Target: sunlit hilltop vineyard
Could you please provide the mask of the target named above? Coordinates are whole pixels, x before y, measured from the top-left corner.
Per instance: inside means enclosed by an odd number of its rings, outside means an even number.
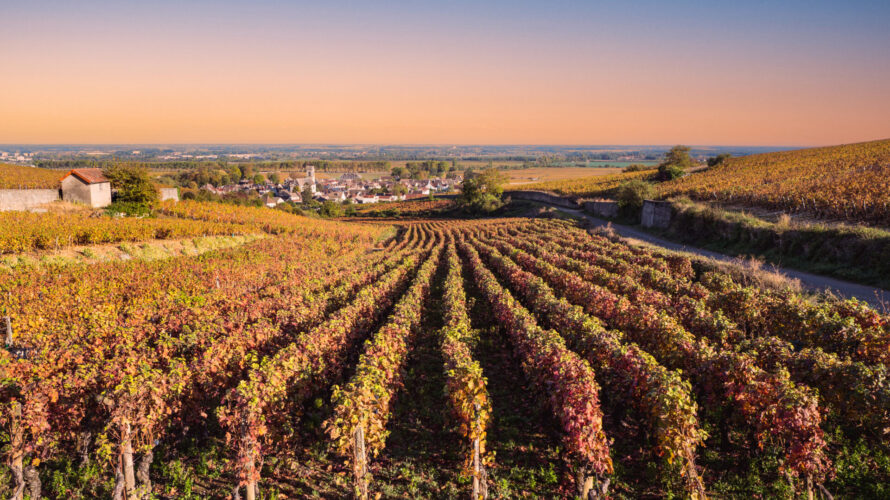
[[[11,466],[0,477],[0,495],[19,499],[39,490],[48,498],[566,498],[885,497],[890,493],[887,436],[890,431],[890,318],[858,301],[816,300],[793,291],[762,287],[689,256],[629,244],[605,231],[588,231],[574,222],[550,218],[426,219],[350,223],[307,218],[276,211],[195,202],[161,206],[158,222],[189,235],[227,231],[260,235],[239,245],[166,258],[80,264],[45,264],[2,268],[0,284],[8,346],[0,351],[1,440]]]
[[[550,181],[523,185],[521,189],[551,191],[563,195],[593,198],[612,196],[619,187],[626,182],[633,180],[650,180],[655,177],[653,171],[649,170],[630,172],[582,178]]]
[[[766,209],[824,219],[890,227],[890,139],[855,144],[757,154],[728,159],[720,164],[684,177],[657,184],[653,195],[662,198],[688,197],[695,200],[734,206]],[[612,197],[622,183],[638,179],[655,181],[655,172],[650,170],[585,178],[555,181],[524,185],[523,189],[551,191],[559,194],[589,198]]]
[[[733,159],[706,172],[661,185],[660,193],[666,196],[685,195],[704,201],[716,200],[721,202],[807,213],[818,217],[890,226],[890,139],[864,143],[754,155]]]

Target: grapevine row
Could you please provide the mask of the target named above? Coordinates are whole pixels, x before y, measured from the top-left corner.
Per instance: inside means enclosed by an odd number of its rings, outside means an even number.
[[[528,303],[531,310],[540,318],[562,334],[573,348],[584,356],[592,365],[611,395],[623,394],[622,402],[626,402],[640,411],[649,423],[650,430],[656,437],[656,455],[663,456],[670,466],[675,459],[680,465],[680,474],[685,478],[688,492],[699,497],[704,497],[704,487],[695,466],[695,452],[704,440],[705,434],[698,425],[697,410],[688,382],[683,381],[677,372],[667,370],[635,344],[625,344],[619,331],[605,330],[598,320],[587,315],[583,309],[555,296],[550,288],[538,277],[524,271],[494,248],[477,241],[472,241],[474,248],[465,248],[466,253],[483,255],[486,262]]]
[[[491,308],[494,315],[512,341],[516,353],[527,376],[548,399],[552,411],[560,423],[566,447],[580,463],[579,470],[579,489],[584,497],[594,488],[606,489],[609,480],[602,481],[605,476],[612,473],[612,462],[609,452],[609,445],[602,427],[602,413],[599,403],[599,389],[589,364],[568,349],[557,332],[540,328],[531,314],[521,306],[485,267],[477,255],[466,253],[467,259],[477,286]],[[593,485],[594,476],[599,480]]]
[[[409,281],[411,271],[417,267],[416,258],[410,255],[401,265],[361,292],[345,307],[337,311],[324,323],[300,336],[296,341],[258,363],[250,375],[228,394],[218,413],[220,420],[226,427],[229,444],[237,450],[237,464],[239,480],[251,491],[259,475],[258,461],[261,465],[263,449],[263,438],[267,430],[267,422],[276,412],[278,404],[288,395],[296,393],[298,400],[306,396],[322,382],[338,377],[344,368],[343,359],[349,347],[361,339],[399,297]],[[430,253],[427,249],[420,254]]]
[[[367,455],[375,456],[383,449],[388,433],[386,427],[390,417],[390,408],[394,397],[403,384],[404,366],[414,333],[420,323],[421,310],[430,289],[432,277],[441,260],[442,246],[433,248],[431,255],[419,269],[412,285],[399,301],[383,326],[366,342],[354,375],[345,387],[334,386],[332,398],[334,406],[333,415],[324,424],[339,453],[347,455],[352,451],[353,470],[357,494],[363,498],[367,496]]]
[[[490,464],[492,457],[486,453],[486,430],[489,424],[492,408],[481,366],[474,358],[468,341],[474,333],[467,311],[466,295],[464,289],[461,263],[452,240],[446,249],[446,262],[448,271],[444,286],[443,302],[445,307],[445,318],[444,325],[440,332],[440,348],[444,361],[444,369],[446,376],[446,388],[459,432],[467,441],[467,451],[464,462],[464,470],[473,475],[476,497],[484,491],[485,477],[484,467]]]
[[[797,387],[788,378],[787,374],[770,374],[758,369],[751,357],[733,351],[716,349],[706,340],[695,338],[671,317],[646,304],[637,304],[517,249],[503,248],[521,267],[540,276],[552,287],[573,303],[580,305],[589,313],[620,329],[668,368],[681,369],[695,377],[700,388],[719,389],[727,401],[748,423],[760,445],[773,445],[785,450],[785,467],[794,475],[812,476],[819,480],[825,476],[830,466],[825,453],[825,444],[820,426],[821,413],[814,395],[804,387]],[[720,387],[712,387],[717,381]]]
[[[787,368],[795,380],[819,389],[821,398],[842,414],[855,410],[851,420],[864,422],[866,428],[878,429],[890,427],[886,395],[890,389],[885,381],[886,367],[881,363],[851,368],[852,362],[840,360],[836,354],[823,352],[814,357],[812,348],[802,352],[791,349],[782,349],[782,357],[786,362],[782,364],[768,363],[775,368]],[[622,269],[626,273],[616,275],[566,256],[570,251],[545,243],[539,247],[511,237],[507,242],[534,253],[547,248],[551,263],[578,274],[588,281],[629,297],[633,300],[651,304],[659,310],[675,316],[693,334],[704,336],[720,345],[737,347],[746,337],[739,328],[703,299],[688,291],[688,287],[680,285],[677,296],[670,297],[645,289],[626,276],[634,274],[631,269]],[[740,293],[739,287],[725,277],[711,273],[708,277],[710,282],[723,279],[721,296],[725,302],[740,307],[745,306],[745,295]],[[750,348],[740,350],[748,352],[760,362],[761,350],[749,346],[784,344],[788,342],[769,336],[770,331],[759,333],[758,342],[744,344]],[[853,318],[835,318],[847,328],[839,328],[828,318],[823,318],[822,328],[844,332],[857,331]],[[782,311],[797,307],[812,308],[798,296],[785,297]],[[805,341],[792,333],[786,333],[783,337],[790,337],[799,345],[814,345],[813,340]],[[695,284],[702,296],[709,298],[710,290]],[[773,310],[770,317],[783,317],[779,311]],[[813,377],[814,370],[824,375],[819,377]],[[795,324],[789,319],[785,324]]]

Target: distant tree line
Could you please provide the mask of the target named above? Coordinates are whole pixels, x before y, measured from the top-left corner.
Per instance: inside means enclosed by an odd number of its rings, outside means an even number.
[[[298,163],[303,167],[310,165],[314,166],[316,171],[325,172],[384,172],[390,170],[392,164],[388,161],[356,161],[346,160],[342,161],[324,160],[317,160],[313,159],[293,163]]]
[[[122,164],[126,166],[147,169],[163,169],[167,170],[190,169],[194,169],[204,167],[225,166],[228,162],[204,161],[130,161],[102,160],[73,158],[71,159],[38,159],[34,162],[36,166],[43,168],[59,169],[92,168],[98,168],[103,169],[111,167],[115,165]]]
[[[88,168],[105,168],[122,163],[129,166],[147,169],[174,170],[217,169],[225,170],[233,166],[242,167],[246,165],[255,170],[286,170],[305,169],[306,165],[313,165],[318,172],[384,172],[390,170],[391,164],[387,161],[359,161],[345,160],[341,161],[309,159],[305,160],[272,161],[252,162],[230,162],[225,160],[211,161],[143,161],[71,158],[69,159],[35,159],[35,165],[42,168],[61,169]]]
[[[398,166],[390,169],[390,173],[395,179],[408,178],[418,180],[423,180],[432,177],[436,177],[447,176],[448,172],[455,172],[458,168],[456,161],[452,160],[451,162],[435,160],[427,160],[415,162],[407,162],[404,167]]]

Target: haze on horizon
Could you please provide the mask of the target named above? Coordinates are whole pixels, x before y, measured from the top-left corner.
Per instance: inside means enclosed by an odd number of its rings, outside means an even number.
[[[72,2],[41,0],[0,4],[0,67],[5,72],[0,91],[0,143],[133,144],[163,143],[539,144],[622,144],[823,145],[890,138],[890,3],[885,1],[679,2],[463,2],[324,2],[234,1]]]

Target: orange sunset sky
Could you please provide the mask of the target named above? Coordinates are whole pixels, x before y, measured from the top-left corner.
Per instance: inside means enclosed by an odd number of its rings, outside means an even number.
[[[323,5],[295,2],[51,2],[2,3],[0,39],[0,143],[434,143],[823,145],[890,137],[890,9],[887,2],[782,2],[781,7],[764,3],[692,2],[451,2],[445,3],[327,2]]]

